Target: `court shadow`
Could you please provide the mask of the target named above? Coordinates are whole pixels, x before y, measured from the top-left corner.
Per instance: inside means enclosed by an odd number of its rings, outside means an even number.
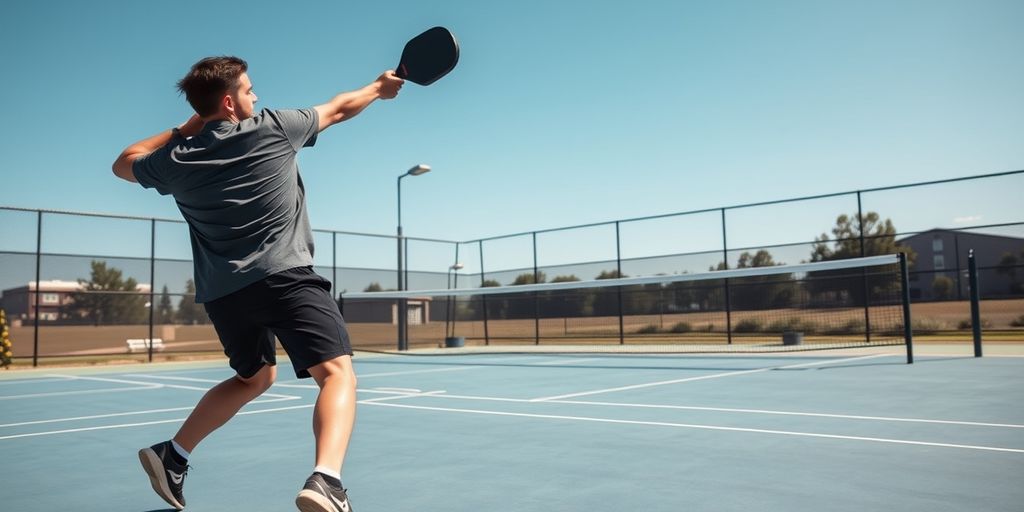
[[[777,371],[810,370],[819,371],[824,370],[863,367],[882,366],[903,366],[907,365],[906,358],[901,355],[899,359],[886,361],[877,360],[873,360],[840,365],[832,365],[810,368],[782,369],[777,369]],[[920,356],[916,356],[913,364],[924,364],[940,362],[959,361],[975,359],[973,356],[944,356],[940,357]]]

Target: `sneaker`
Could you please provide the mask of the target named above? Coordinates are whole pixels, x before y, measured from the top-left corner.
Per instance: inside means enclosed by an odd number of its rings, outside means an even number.
[[[334,488],[328,484],[320,474],[315,473],[307,479],[303,488],[296,497],[296,505],[300,512],[353,512],[348,499],[346,490],[341,488]]]
[[[182,493],[184,478],[188,470],[188,466],[179,464],[172,457],[173,448],[169,440],[139,451],[139,457],[143,467],[150,479],[152,487],[157,494],[177,510],[182,510],[185,506],[185,500]]]

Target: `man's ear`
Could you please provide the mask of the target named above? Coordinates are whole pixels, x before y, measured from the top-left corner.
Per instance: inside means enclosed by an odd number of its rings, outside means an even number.
[[[222,107],[227,113],[234,114],[235,112],[235,107],[233,99],[230,95],[227,94],[222,97]]]

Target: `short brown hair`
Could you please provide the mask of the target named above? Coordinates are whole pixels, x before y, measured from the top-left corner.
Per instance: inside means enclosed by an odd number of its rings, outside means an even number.
[[[187,100],[199,116],[208,116],[216,113],[220,99],[229,91],[238,86],[239,77],[247,71],[247,64],[243,59],[232,56],[206,57],[194,64],[184,78],[177,83],[177,87],[180,92],[185,94]]]

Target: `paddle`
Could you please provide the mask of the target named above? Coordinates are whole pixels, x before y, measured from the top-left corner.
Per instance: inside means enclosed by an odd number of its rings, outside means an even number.
[[[429,85],[446,75],[456,66],[459,56],[459,47],[454,35],[447,29],[443,27],[434,27],[411,39],[405,46],[396,70],[397,77],[425,86]]]

